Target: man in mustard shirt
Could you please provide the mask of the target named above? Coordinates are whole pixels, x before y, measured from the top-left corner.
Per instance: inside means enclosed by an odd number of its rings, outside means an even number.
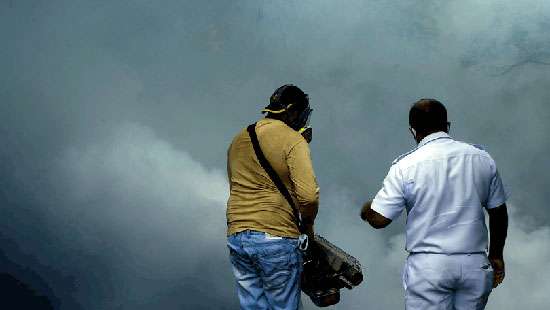
[[[228,246],[233,267],[241,309],[297,309],[300,305],[300,278],[303,263],[299,237],[302,232],[313,238],[313,225],[318,209],[319,190],[313,170],[308,142],[311,136],[304,137],[299,131],[304,128],[311,112],[308,96],[299,88],[291,84],[279,87],[270,98],[270,103],[262,112],[267,114],[265,118],[258,121],[255,128],[260,147],[265,157],[288,190],[295,205],[299,210],[304,231],[300,232],[293,209],[258,160],[246,128],[240,131],[233,140],[229,148],[227,166],[230,189],[230,196],[227,204]]]

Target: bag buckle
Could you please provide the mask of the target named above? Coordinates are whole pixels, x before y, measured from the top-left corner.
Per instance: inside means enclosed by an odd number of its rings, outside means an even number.
[[[309,239],[307,235],[305,234],[301,234],[298,239],[299,240],[299,244],[298,248],[302,251],[306,251],[308,249],[309,243]]]

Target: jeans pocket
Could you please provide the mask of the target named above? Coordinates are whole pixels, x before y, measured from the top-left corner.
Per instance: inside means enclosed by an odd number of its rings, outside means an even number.
[[[292,279],[292,269],[288,268],[278,269],[271,270],[273,271],[269,274],[265,274],[264,279],[264,286],[268,289],[273,289],[280,288],[286,286],[288,282]]]
[[[284,240],[282,241],[271,244],[262,249],[261,253],[258,258],[259,262],[265,282],[266,287],[273,288],[282,287],[292,280],[293,276],[299,273],[301,258],[301,254],[297,248],[295,240]]]
[[[485,263],[487,264],[484,264],[480,267],[483,271],[488,272],[492,272],[494,271],[491,264],[489,263]]]
[[[484,283],[485,293],[487,296],[489,295],[493,288],[494,278],[494,271],[491,265],[489,263],[489,267],[485,268],[482,268],[486,266],[484,266],[481,268],[484,274],[485,279]]]

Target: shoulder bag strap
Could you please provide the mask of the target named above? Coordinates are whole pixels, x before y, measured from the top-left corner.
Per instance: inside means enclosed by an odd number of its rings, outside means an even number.
[[[266,158],[260,147],[258,139],[255,128],[256,123],[248,125],[247,130],[250,136],[255,153],[261,165],[267,173],[278,189],[288,202],[291,207],[293,211],[297,227],[302,234],[303,231],[300,219],[300,214],[288,190],[276,172]]]

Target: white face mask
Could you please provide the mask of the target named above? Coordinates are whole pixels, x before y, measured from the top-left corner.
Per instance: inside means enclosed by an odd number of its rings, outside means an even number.
[[[411,127],[409,127],[409,129],[411,133],[412,134],[414,139],[415,139],[416,142],[417,140],[417,133],[415,129]]]

